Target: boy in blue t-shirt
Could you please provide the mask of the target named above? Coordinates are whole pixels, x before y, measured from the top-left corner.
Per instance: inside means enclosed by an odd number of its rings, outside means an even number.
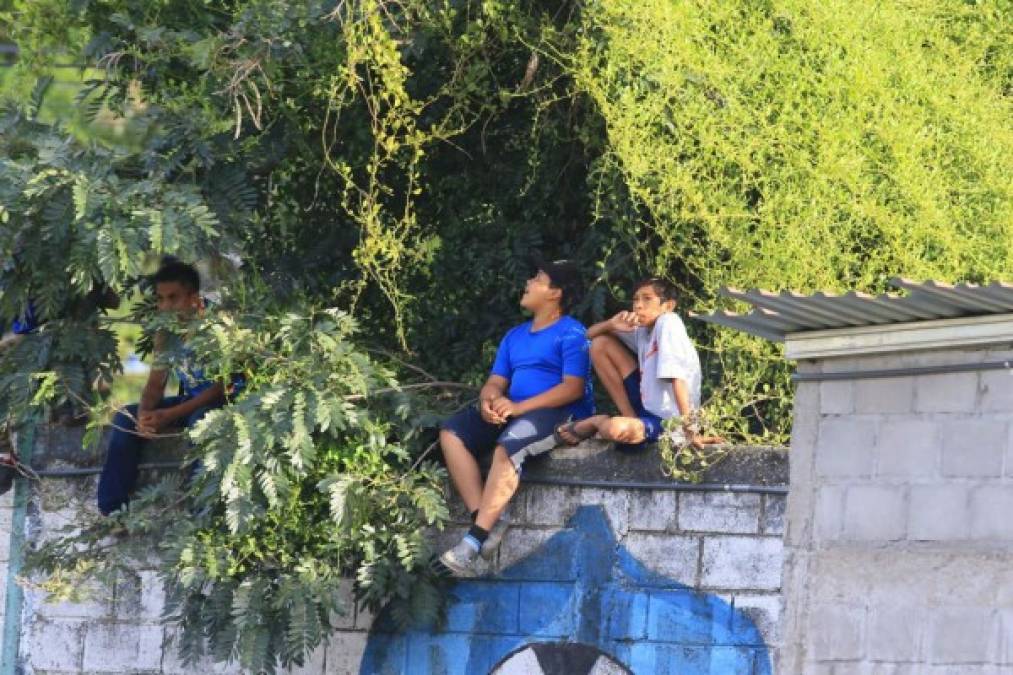
[[[99,509],[104,516],[127,505],[138,474],[139,451],[145,440],[168,428],[184,426],[189,429],[210,410],[221,406],[225,401],[224,384],[206,379],[201,369],[186,363],[176,371],[181,384],[182,396],[163,397],[168,370],[151,368],[139,403],[128,406],[114,417],[105,461],[99,481],[97,499]],[[152,277],[157,299],[157,307],[160,312],[176,312],[182,318],[192,317],[203,309],[203,302],[199,294],[200,279],[195,267],[174,259],[168,259]]]
[[[537,262],[538,272],[527,281],[520,305],[533,314],[532,320],[511,329],[500,343],[489,378],[481,389],[478,408],[469,407],[447,420],[440,431],[440,442],[449,473],[474,522],[462,541],[441,555],[441,563],[457,576],[474,576],[477,556],[492,557],[508,525],[502,513],[518,487],[520,470],[526,458],[547,452],[555,446],[554,430],[568,419],[582,419],[594,413],[586,329],[579,321],[565,314],[580,292],[580,280],[575,266],[567,261]],[[493,451],[493,462],[484,486],[476,456]]]

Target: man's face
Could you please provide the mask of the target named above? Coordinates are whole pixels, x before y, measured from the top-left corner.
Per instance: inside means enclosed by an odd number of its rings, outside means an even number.
[[[537,311],[548,304],[561,298],[561,290],[551,286],[551,281],[548,275],[543,271],[539,270],[534,276],[526,281],[524,292],[520,301],[521,306],[530,311]]]
[[[199,306],[199,294],[180,282],[172,281],[157,283],[155,289],[158,312],[176,312],[179,318],[184,320],[192,317]]]
[[[651,284],[646,284],[636,290],[633,297],[632,310],[637,316],[639,325],[647,327],[652,326],[659,316],[665,312],[674,310],[675,300],[662,300]]]

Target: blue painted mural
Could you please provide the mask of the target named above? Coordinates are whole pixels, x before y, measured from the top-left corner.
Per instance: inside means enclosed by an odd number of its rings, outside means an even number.
[[[594,647],[640,675],[771,675],[772,669],[767,648],[752,619],[715,595],[702,593],[649,570],[618,543],[600,506],[583,506],[575,513],[564,529],[547,540],[543,546],[496,577],[463,581],[454,585],[444,626],[396,633],[382,613],[375,623],[359,668],[362,675],[487,675],[505,658],[530,643],[578,643]]]

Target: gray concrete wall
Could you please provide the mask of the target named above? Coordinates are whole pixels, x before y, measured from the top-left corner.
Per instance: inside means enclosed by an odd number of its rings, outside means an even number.
[[[822,675],[864,673],[1013,673],[1013,370],[1003,370],[799,383],[796,396],[786,537],[785,602],[781,672]],[[835,359],[798,364],[801,374],[1013,360],[1013,349],[974,349]]]
[[[766,675],[778,644],[785,496],[774,494],[705,492],[524,484],[512,508],[513,527],[497,557],[486,567],[484,580],[463,584],[472,604],[458,608],[461,615],[491,603],[499,612],[508,596],[515,605],[504,610],[523,616],[522,604],[561,597],[583,586],[580,577],[588,569],[586,560],[562,570],[576,556],[571,537],[581,526],[576,515],[583,505],[600,514],[612,541],[598,551],[626,551],[654,577],[634,584],[627,569],[616,583],[623,597],[640,595],[642,601],[630,602],[622,629],[603,628],[601,640],[638,675],[668,671],[725,675],[731,662],[736,673]],[[46,604],[37,592],[28,591],[21,624],[20,660],[25,675],[84,673],[233,673],[239,670],[206,663],[185,669],[166,642],[172,633],[158,621],[162,605],[161,585],[153,569],[138,569],[136,575],[111,589],[97,589],[91,602]],[[34,489],[28,516],[29,536],[35,540],[51,536],[60,528],[95,516],[93,501],[96,478],[44,481]],[[362,667],[375,617],[353,608],[335,627],[331,642],[295,673],[318,675],[384,671]],[[424,647],[436,659],[450,659],[456,666],[442,670],[421,662],[406,664],[400,672],[463,672],[460,659],[486,656],[472,641],[477,632],[481,643],[500,628],[451,622],[440,638]],[[618,457],[611,471],[600,450],[562,454],[531,474],[580,478],[580,464],[595,465],[598,477],[621,470],[628,481],[635,463],[650,467],[641,473],[660,479],[654,459]],[[784,452],[776,453],[742,453],[741,460],[729,462],[720,477],[736,483],[758,474],[764,482],[784,482]],[[527,635],[523,626],[503,627],[501,640],[576,640],[581,608],[574,605],[552,632]],[[717,636],[723,616],[755,627],[760,637],[753,644],[728,646]],[[436,536],[438,546],[448,545],[464,534],[466,515],[457,507],[451,527]],[[0,542],[8,542],[11,493],[0,498]],[[689,621],[666,610],[693,602]],[[602,626],[614,626],[615,602],[603,613]],[[384,639],[409,641],[417,638],[388,634]],[[720,607],[732,607],[731,613],[709,615]],[[375,661],[390,656],[377,647]],[[6,562],[0,562],[0,578],[6,578]],[[504,665],[503,674],[515,672]],[[619,573],[608,571],[614,581]]]

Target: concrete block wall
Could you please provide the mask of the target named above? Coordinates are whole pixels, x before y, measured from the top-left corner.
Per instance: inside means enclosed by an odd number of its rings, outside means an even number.
[[[1013,369],[907,375],[887,378],[800,382],[797,388],[786,545],[784,640],[785,673],[1013,673],[1013,465]],[[814,373],[1013,361],[1013,350],[980,348],[832,359],[799,364],[799,372]]]
[[[580,506],[599,508],[614,540],[609,550],[625,549],[649,574],[666,579],[631,603],[630,623],[607,629],[618,635],[619,662],[635,662],[634,673],[664,672],[666,666],[688,673],[770,673],[761,665],[774,656],[778,642],[785,496],[775,494],[695,492],[532,485],[523,485],[512,507],[513,527],[497,557],[483,570],[489,576],[459,588],[459,594],[477,593],[484,603],[502,603],[503,593],[483,594],[497,583],[513,583],[517,592],[512,606],[502,608],[502,617],[539,616],[538,606],[554,613],[581,568],[564,568],[576,556],[567,548],[557,558],[561,566],[550,575],[515,572],[557,535],[566,534]],[[195,668],[184,668],[169,643],[173,633],[159,622],[162,603],[161,584],[152,569],[138,569],[135,577],[124,580],[111,589],[99,589],[91,602],[46,604],[36,592],[28,591],[21,626],[20,661],[25,675],[149,673],[239,673],[237,668],[204,663]],[[29,515],[30,537],[48,537],[59,527],[77,522],[93,512],[94,478],[43,482],[33,495]],[[329,645],[320,648],[304,667],[291,671],[303,675],[381,672],[360,667],[372,639],[373,615],[355,607],[337,622]],[[462,627],[471,605],[452,606],[445,641],[468,645],[483,640],[500,629],[533,641],[578,639],[573,628],[583,620],[577,613],[548,633],[532,625],[483,625],[480,630]],[[700,637],[724,630],[721,617],[733,617],[756,628],[756,644],[740,648],[706,647]],[[437,547],[449,545],[464,533],[467,516],[457,508],[453,525],[435,535]],[[402,672],[465,672],[461,663],[450,663],[442,670],[420,660]],[[689,624],[673,610],[689,602],[708,609]],[[8,530],[0,528],[0,540],[8,540]],[[734,615],[715,608],[733,607]],[[499,670],[505,675],[512,672],[506,665]],[[634,655],[627,648],[640,644]]]

